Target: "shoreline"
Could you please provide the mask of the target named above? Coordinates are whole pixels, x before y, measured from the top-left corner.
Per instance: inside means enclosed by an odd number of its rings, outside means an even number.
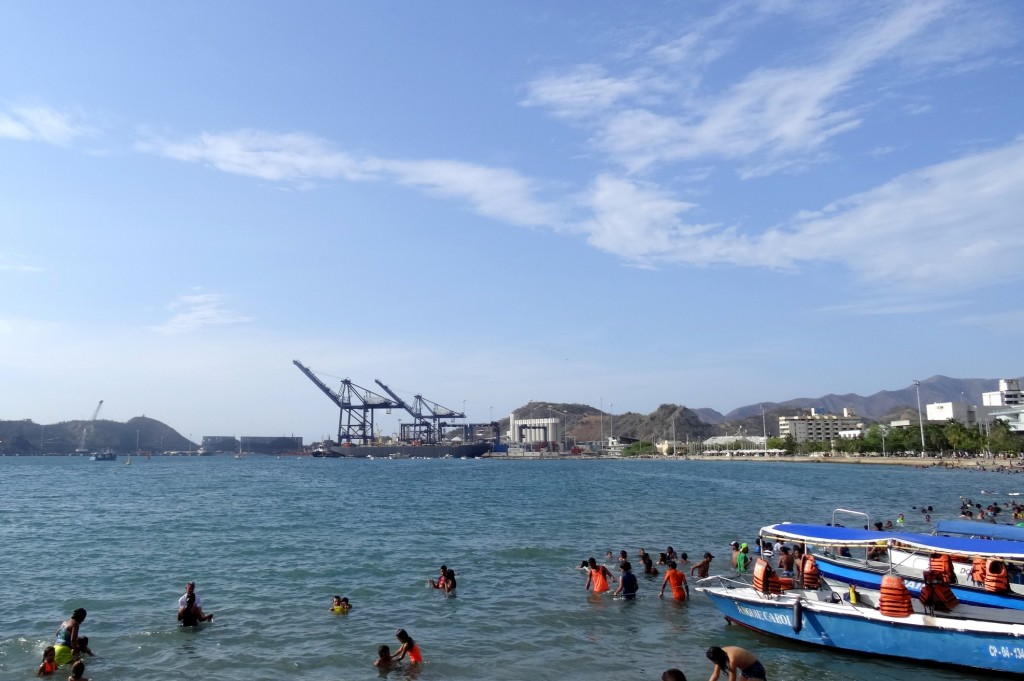
[[[562,456],[557,454],[546,456],[487,456],[482,458],[503,461],[575,460],[582,461],[703,461],[729,463],[736,462],[875,465],[884,465],[923,468],[942,468],[987,471],[1024,470],[1024,462],[1014,459],[945,458],[939,457],[819,456],[774,455],[770,456],[726,455],[642,456],[612,457],[585,455]]]

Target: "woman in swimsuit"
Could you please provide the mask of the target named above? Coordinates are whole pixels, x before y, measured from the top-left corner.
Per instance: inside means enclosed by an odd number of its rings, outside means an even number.
[[[72,614],[70,618],[61,623],[57,631],[54,644],[55,654],[55,662],[59,666],[72,662],[79,650],[78,632],[80,624],[85,620],[87,613],[84,608],[78,608]]]

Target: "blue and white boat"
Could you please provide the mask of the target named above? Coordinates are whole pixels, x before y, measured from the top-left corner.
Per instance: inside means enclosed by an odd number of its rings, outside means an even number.
[[[721,576],[705,578],[696,584],[696,591],[706,594],[730,622],[742,625],[756,631],[810,644],[848,651],[1014,674],[1024,674],[1024,626],[998,619],[985,619],[954,614],[928,614],[917,610],[903,617],[883,615],[870,595],[851,603],[832,590],[790,590],[780,594],[765,594],[748,584]],[[971,612],[986,611],[996,615],[1004,611],[975,608]]]
[[[842,527],[789,523],[762,527],[761,535],[805,544],[815,556],[819,571],[824,578],[863,588],[880,591],[883,577],[888,574],[900,575],[913,596],[917,596],[924,586],[923,572],[928,569],[928,558],[933,552],[970,559],[975,556],[1024,564],[1024,542],[972,537],[949,537],[902,532],[886,533]],[[1012,589],[1021,585],[1013,585],[1008,593],[993,592],[969,582],[969,572],[965,575],[958,569],[957,582],[949,585],[957,600],[966,605],[1022,611],[1019,621],[1024,625],[1024,594]],[[866,549],[883,546],[889,551],[889,561],[873,561],[866,558]],[[861,557],[840,555],[843,547],[851,554],[859,552]],[[964,563],[954,560],[954,565]]]

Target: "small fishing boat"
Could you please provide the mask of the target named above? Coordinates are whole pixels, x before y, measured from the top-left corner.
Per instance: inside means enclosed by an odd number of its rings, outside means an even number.
[[[1013,622],[1001,621],[1001,617],[983,618],[978,616],[979,612],[997,613],[1001,611],[978,608],[958,614],[956,610],[942,614],[916,606],[900,578],[890,574],[880,596],[864,594],[853,602],[824,583],[822,588],[781,590],[778,578],[762,558],[755,565],[753,583],[718,576],[705,578],[695,585],[695,590],[708,596],[729,622],[742,625],[756,631],[810,644],[842,650],[923,662],[1016,674],[1024,673],[1024,628]]]

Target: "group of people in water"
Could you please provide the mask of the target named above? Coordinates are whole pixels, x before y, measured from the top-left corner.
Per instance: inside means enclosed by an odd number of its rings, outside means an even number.
[[[53,645],[45,647],[43,655],[43,660],[37,671],[37,676],[49,676],[55,673],[60,666],[70,663],[72,665],[69,681],[89,681],[84,677],[85,667],[82,655],[94,656],[94,652],[90,649],[88,637],[79,635],[79,629],[82,622],[86,619],[87,611],[83,608],[77,608],[70,616],[59,625]]]
[[[84,608],[78,608],[58,628],[54,644],[44,649],[42,662],[37,671],[37,676],[51,676],[62,666],[71,663],[70,681],[90,681],[84,677],[85,665],[82,655],[95,656],[89,645],[88,637],[79,635],[80,624],[86,620],[87,612]],[[407,657],[412,665],[424,662],[419,647],[405,629],[399,629],[395,634],[401,646],[392,654],[388,645],[380,645],[374,667],[389,668]],[[178,602],[177,620],[182,626],[191,627],[213,620],[214,614],[202,611],[202,599],[195,591],[195,582],[189,580]],[[444,590],[448,596],[454,596],[456,585],[455,571],[442,564],[438,580],[428,580],[432,587]],[[335,595],[329,610],[337,614],[347,614],[351,608],[349,598]]]
[[[596,557],[592,557],[580,563],[579,569],[588,572],[585,587],[595,595],[610,592],[612,583],[618,581],[618,588],[611,594],[627,600],[636,600],[638,589],[638,581],[626,550],[620,550],[617,559],[620,574],[617,579],[606,565],[597,563]],[[707,657],[715,666],[709,681],[716,681],[723,672],[733,681],[740,677],[751,681],[766,680],[766,672],[755,654],[738,646],[710,647],[706,652]],[[672,600],[684,603],[689,597],[689,586],[685,569],[690,563],[686,553],[677,554],[672,546],[668,546],[665,552],[659,553],[657,565],[665,567],[658,598],[664,598],[666,587],[670,588]],[[732,541],[731,568],[744,572],[749,569],[749,546]],[[690,576],[707,577],[714,555],[706,551],[701,561],[690,566]],[[661,574],[650,555],[641,547],[638,556],[644,567],[644,574],[653,578]],[[675,667],[662,673],[662,681],[686,681],[685,673]],[[791,574],[795,567],[789,547],[780,547],[780,554],[785,557],[785,567],[780,563],[780,569]],[[605,558],[610,562],[614,559],[613,553],[608,551]],[[758,549],[760,553],[761,545],[758,539]]]

